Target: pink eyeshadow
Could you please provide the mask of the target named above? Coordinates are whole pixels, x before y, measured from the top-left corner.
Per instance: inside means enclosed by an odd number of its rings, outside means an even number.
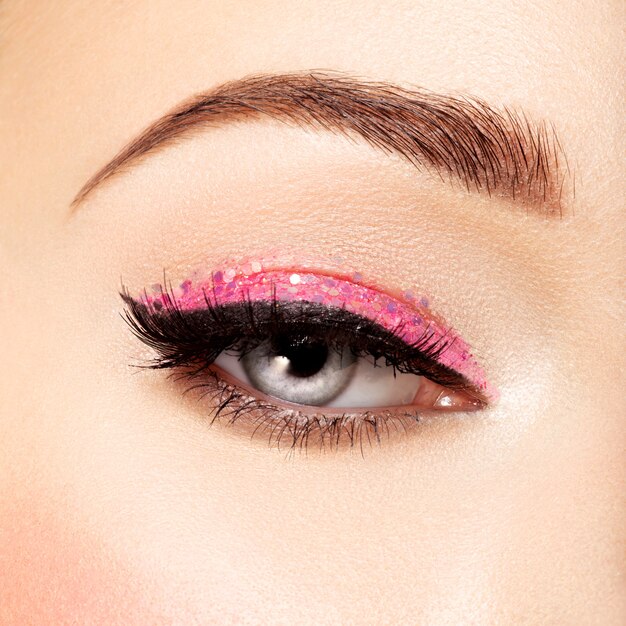
[[[428,311],[429,301],[410,292],[405,292],[404,301],[360,283],[362,276],[356,273],[349,280],[316,273],[278,270],[245,272],[258,269],[248,264],[239,269],[230,268],[213,273],[211,280],[194,282],[188,279],[172,291],[177,307],[184,311],[205,308],[207,300],[212,305],[220,305],[245,301],[292,301],[311,302],[344,309],[373,321],[395,334],[408,344],[420,341],[427,330],[431,335],[428,345],[444,342],[448,345],[437,358],[439,363],[461,374],[489,399],[496,399],[497,393],[486,380],[484,372],[471,353],[469,346],[453,331],[447,328]],[[158,309],[171,303],[171,295],[158,288],[151,294],[144,294],[141,299],[147,305]]]

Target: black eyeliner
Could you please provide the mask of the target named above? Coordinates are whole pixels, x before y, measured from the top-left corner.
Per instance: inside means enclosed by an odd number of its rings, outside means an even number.
[[[124,291],[122,296],[126,305],[124,317],[134,334],[145,344],[155,350],[156,358],[146,366],[159,369],[204,365],[208,368],[225,349],[244,352],[278,336],[306,337],[324,340],[335,349],[349,348],[357,356],[370,356],[402,373],[409,373],[427,377],[434,382],[453,390],[471,390],[472,386],[461,374],[437,362],[438,356],[449,347],[446,341],[433,341],[433,335],[426,326],[422,337],[412,344],[407,344],[397,334],[368,319],[344,309],[311,302],[279,300],[217,304],[206,303],[204,308],[182,311],[171,298],[159,309],[132,298]]]

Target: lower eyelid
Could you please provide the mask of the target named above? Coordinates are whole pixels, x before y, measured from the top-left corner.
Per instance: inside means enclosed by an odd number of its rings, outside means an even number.
[[[383,407],[349,407],[327,406],[321,407],[296,404],[267,395],[251,387],[228,372],[215,365],[211,366],[197,375],[193,371],[185,377],[190,381],[195,381],[195,386],[201,390],[201,397],[208,405],[208,412],[220,404],[220,398],[216,398],[216,393],[226,390],[233,391],[246,398],[246,402],[251,405],[255,401],[261,407],[274,409],[278,413],[290,413],[305,418],[334,418],[344,416],[350,416],[356,419],[363,416],[378,414],[388,419],[396,415],[410,418],[414,421],[418,421],[418,415],[429,414],[472,412],[484,408],[484,404],[477,400],[468,402],[465,392],[451,392],[440,386],[435,384],[424,392],[423,398],[424,406],[419,407],[414,404]],[[452,397],[449,406],[443,405],[435,407],[435,403],[442,394]],[[462,408],[457,394],[465,396]],[[199,375],[205,381],[199,384]]]
[[[367,447],[384,443],[392,443],[409,435],[424,422],[441,419],[442,410],[417,410],[409,408],[381,409],[362,412],[337,410],[286,404],[279,406],[271,397],[257,397],[250,391],[215,368],[210,368],[200,373],[188,372],[185,381],[178,379],[180,383],[197,396],[193,399],[207,405],[206,415],[209,424],[232,429],[237,433],[279,450],[298,450],[302,451],[356,449],[363,455]],[[455,415],[463,415],[458,410],[452,409]]]
[[[209,423],[223,425],[237,429],[254,439],[258,439],[280,449],[288,449],[316,447],[333,449],[359,447],[362,451],[365,446],[380,443],[385,439],[406,435],[419,421],[421,414],[410,410],[381,410],[362,412],[320,409],[286,403],[282,406],[275,403],[273,398],[258,396],[257,391],[251,392],[217,368],[210,368],[201,373],[191,372],[187,375],[187,388],[196,394],[198,399],[211,407],[208,412]]]
[[[215,366],[200,366],[177,369],[169,373],[168,377],[180,393],[189,398],[197,407],[201,418],[210,426],[230,429],[239,436],[248,437],[270,447],[285,450],[336,450],[356,448],[363,454],[366,447],[383,443],[391,443],[408,435],[424,420],[429,421],[439,419],[446,410],[417,410],[411,407],[399,407],[364,411],[329,409],[277,403],[275,399],[261,394],[246,387]],[[455,414],[460,415],[465,412],[450,408]]]

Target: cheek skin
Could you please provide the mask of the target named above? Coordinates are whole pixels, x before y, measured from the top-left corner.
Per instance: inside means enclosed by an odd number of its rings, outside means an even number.
[[[175,584],[166,568],[148,566],[122,546],[112,529],[98,521],[72,520],[71,515],[58,504],[46,501],[42,493],[31,500],[24,499],[19,507],[4,511],[0,518],[0,624],[53,624],[57,626],[76,624],[144,624],[165,625],[188,623],[241,623],[246,612],[243,607],[249,599],[231,604],[225,597],[202,591],[200,586],[192,590],[190,585]],[[122,537],[127,528],[121,528]]]
[[[1,591],[0,622],[10,624],[32,624],[33,615],[37,615],[37,623],[60,624],[79,623],[82,618],[88,623],[117,623],[122,615],[137,619],[154,614],[148,601],[150,590],[137,584],[137,573],[119,563],[100,541],[90,534],[87,526],[72,523],[71,514],[65,510],[63,520],[59,516],[62,507],[46,500],[45,494],[32,494],[19,504],[14,502],[11,510],[5,510],[0,523],[3,530],[0,540],[0,552],[2,559],[0,578]],[[114,596],[115,602],[108,601]]]

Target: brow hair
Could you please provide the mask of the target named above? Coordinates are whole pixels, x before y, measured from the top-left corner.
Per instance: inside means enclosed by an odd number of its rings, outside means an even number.
[[[422,88],[406,88],[383,82],[362,81],[339,73],[317,72],[253,76],[226,83],[206,93],[195,96],[152,124],[124,148],[106,165],[87,181],[73,202],[74,207],[83,201],[94,188],[142,156],[150,153],[200,126],[211,126],[232,120],[266,117],[341,133],[351,138],[362,138],[373,146],[388,153],[397,153],[417,167],[462,183],[466,189],[507,197],[550,215],[561,214],[564,185],[569,176],[569,167],[554,127],[544,121],[534,122],[522,111],[505,107],[497,109],[480,99],[467,96],[438,94]]]

